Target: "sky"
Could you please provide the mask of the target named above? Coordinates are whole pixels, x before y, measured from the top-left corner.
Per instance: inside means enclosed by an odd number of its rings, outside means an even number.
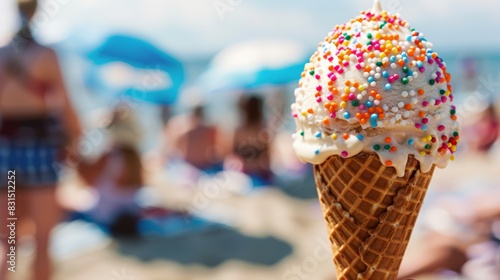
[[[261,38],[280,38],[293,40],[313,49],[335,25],[346,21],[372,6],[372,0],[279,0],[273,1],[261,0],[81,0],[41,0],[41,8],[35,19],[37,37],[43,42],[50,44],[59,42],[69,38],[78,46],[83,47],[97,43],[106,35],[114,32],[129,33],[141,36],[168,50],[174,55],[182,58],[211,56],[225,46],[242,41]],[[436,50],[460,52],[481,51],[494,51],[500,43],[498,28],[500,21],[497,12],[500,8],[500,1],[486,0],[420,0],[416,1],[400,0],[382,0],[383,8],[394,13],[399,13],[417,29],[425,34],[427,39],[433,42]],[[6,42],[16,28],[18,21],[14,0],[0,0],[0,44]]]

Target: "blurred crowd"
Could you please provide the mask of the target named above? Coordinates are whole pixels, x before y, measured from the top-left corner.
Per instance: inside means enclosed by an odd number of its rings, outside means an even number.
[[[229,129],[208,121],[207,111],[209,104],[192,104],[188,112],[171,116],[163,115],[165,123],[159,146],[147,155],[142,154],[143,131],[136,118],[137,113],[124,102],[109,108],[109,121],[102,128],[109,135],[110,141],[102,144],[102,153],[92,158],[76,157],[67,151],[81,150],[82,126],[66,89],[58,58],[54,50],[38,44],[31,34],[29,23],[36,10],[37,1],[19,1],[19,10],[24,23],[10,44],[0,49],[0,162],[1,174],[6,174],[11,168],[16,170],[16,215],[27,223],[18,226],[18,240],[23,235],[32,235],[36,242],[36,256],[33,265],[36,280],[49,280],[52,273],[49,253],[49,233],[59,222],[81,220],[94,223],[111,236],[137,238],[146,232],[164,234],[169,231],[167,219],[191,219],[203,223],[203,219],[181,209],[170,209],[160,204],[144,203],[145,199],[153,202],[156,195],[148,186],[147,174],[154,172],[169,173],[173,181],[180,183],[178,188],[197,188],[202,179],[225,172],[237,173],[246,178],[247,186],[245,193],[264,188],[276,188],[286,191],[287,178],[311,177],[311,168],[300,163],[293,155],[290,133],[285,127],[288,112],[284,102],[272,102],[257,90],[240,93],[234,108],[239,114],[237,127]],[[462,208],[446,200],[435,204],[449,213],[456,226],[464,229],[453,236],[429,230],[428,242],[423,248],[426,257],[402,266],[403,279],[426,273],[445,271],[466,275],[475,274],[477,279],[492,279],[500,273],[500,192],[476,193],[468,197],[465,204],[472,209],[464,219]],[[499,116],[493,97],[488,104],[464,116],[464,142],[462,155],[481,153],[488,157],[492,151],[498,155]],[[59,201],[56,192],[62,171],[67,175],[66,168],[75,171],[82,185],[97,198],[90,203]],[[6,228],[1,228],[0,279],[6,279],[7,262],[3,259],[6,255]],[[2,207],[7,204],[7,183],[2,175],[0,200]],[[314,184],[311,180],[301,187],[313,188]],[[1,210],[0,220],[5,221],[7,212]],[[269,115],[270,107],[279,114]],[[478,270],[485,275],[477,278]]]

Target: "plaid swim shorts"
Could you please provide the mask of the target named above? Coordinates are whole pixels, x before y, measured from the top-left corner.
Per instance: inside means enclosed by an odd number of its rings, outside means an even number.
[[[58,182],[59,176],[59,171],[58,166],[62,146],[64,139],[59,120],[51,117],[46,118],[22,120],[3,120],[0,129],[0,188],[4,188],[7,184],[7,175],[9,171],[15,171],[16,185],[25,188],[47,186],[53,186]]]

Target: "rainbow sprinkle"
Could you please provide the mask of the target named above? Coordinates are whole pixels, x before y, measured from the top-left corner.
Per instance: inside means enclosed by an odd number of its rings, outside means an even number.
[[[384,11],[377,13],[370,11],[363,11],[360,16],[342,25],[335,26],[311,58],[310,63],[306,64],[299,87],[307,77],[316,84],[312,88],[316,90],[315,99],[318,105],[327,112],[326,118],[319,120],[324,129],[314,135],[319,139],[323,133],[333,140],[346,141],[352,136],[362,141],[367,137],[361,132],[350,134],[341,133],[342,138],[331,132],[335,127],[331,119],[340,119],[349,123],[356,122],[364,129],[382,127],[385,123],[413,127],[423,135],[435,130],[437,134],[418,139],[409,135],[401,144],[388,137],[383,143],[377,143],[371,146],[374,151],[394,153],[403,145],[417,149],[415,154],[424,156],[435,150],[441,155],[449,154],[449,158],[453,159],[460,137],[459,132],[453,128],[458,126],[449,127],[449,120],[457,121],[456,107],[451,106],[447,118],[435,119],[434,113],[453,100],[452,87],[450,83],[451,77],[444,62],[425,37],[397,15],[392,15]],[[294,118],[320,115],[311,108],[293,114]],[[401,100],[396,106],[385,99],[393,93]],[[420,77],[420,85],[426,84],[425,89],[414,86],[414,81]],[[408,36],[400,39],[403,29],[410,30]],[[360,75],[349,75],[349,80],[345,72],[357,71]],[[344,157],[349,156],[348,150],[340,153]],[[363,28],[367,26],[372,30],[367,34]],[[390,166],[394,163],[390,160],[385,163]]]

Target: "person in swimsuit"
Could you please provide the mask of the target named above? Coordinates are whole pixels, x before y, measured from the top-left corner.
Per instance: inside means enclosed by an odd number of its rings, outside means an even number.
[[[205,123],[205,117],[204,108],[201,106],[196,106],[191,113],[191,128],[180,136],[177,146],[184,160],[198,169],[209,174],[212,174],[222,170],[222,160],[219,131],[217,129],[215,125],[209,125]]]
[[[272,179],[270,152],[270,145],[274,136],[272,131],[266,125],[264,120],[263,105],[262,99],[256,96],[244,96],[240,102],[240,107],[242,119],[241,125],[236,128],[233,139],[233,153],[241,164],[243,172],[251,177],[254,186],[265,186],[270,184]]]
[[[432,219],[442,219],[438,228],[429,227],[421,234],[418,250],[419,254],[410,255],[404,258],[400,269],[398,279],[404,280],[409,279],[419,279],[425,275],[438,274],[450,275],[449,279],[500,279],[500,203],[500,191],[496,188],[476,189],[466,195],[461,191],[459,198],[448,195],[443,199],[435,201],[435,208],[447,214],[440,218],[432,217]]]
[[[33,234],[36,244],[36,253],[33,265],[33,280],[49,280],[52,270],[48,251],[50,230],[59,222],[60,213],[55,194],[58,177],[57,163],[64,160],[65,151],[78,151],[77,147],[81,131],[78,119],[66,90],[56,54],[52,49],[40,45],[34,40],[30,28],[30,21],[37,9],[37,0],[19,0],[18,5],[23,22],[22,27],[8,45],[0,48],[0,221],[5,222],[9,217],[16,217],[17,242],[22,235]],[[9,267],[5,258],[12,245],[6,242],[10,232],[6,226],[0,226],[0,279],[5,279]],[[12,192],[15,188],[15,211],[14,216],[7,212],[8,199],[13,197]],[[7,179],[9,175],[15,175],[15,180]]]

